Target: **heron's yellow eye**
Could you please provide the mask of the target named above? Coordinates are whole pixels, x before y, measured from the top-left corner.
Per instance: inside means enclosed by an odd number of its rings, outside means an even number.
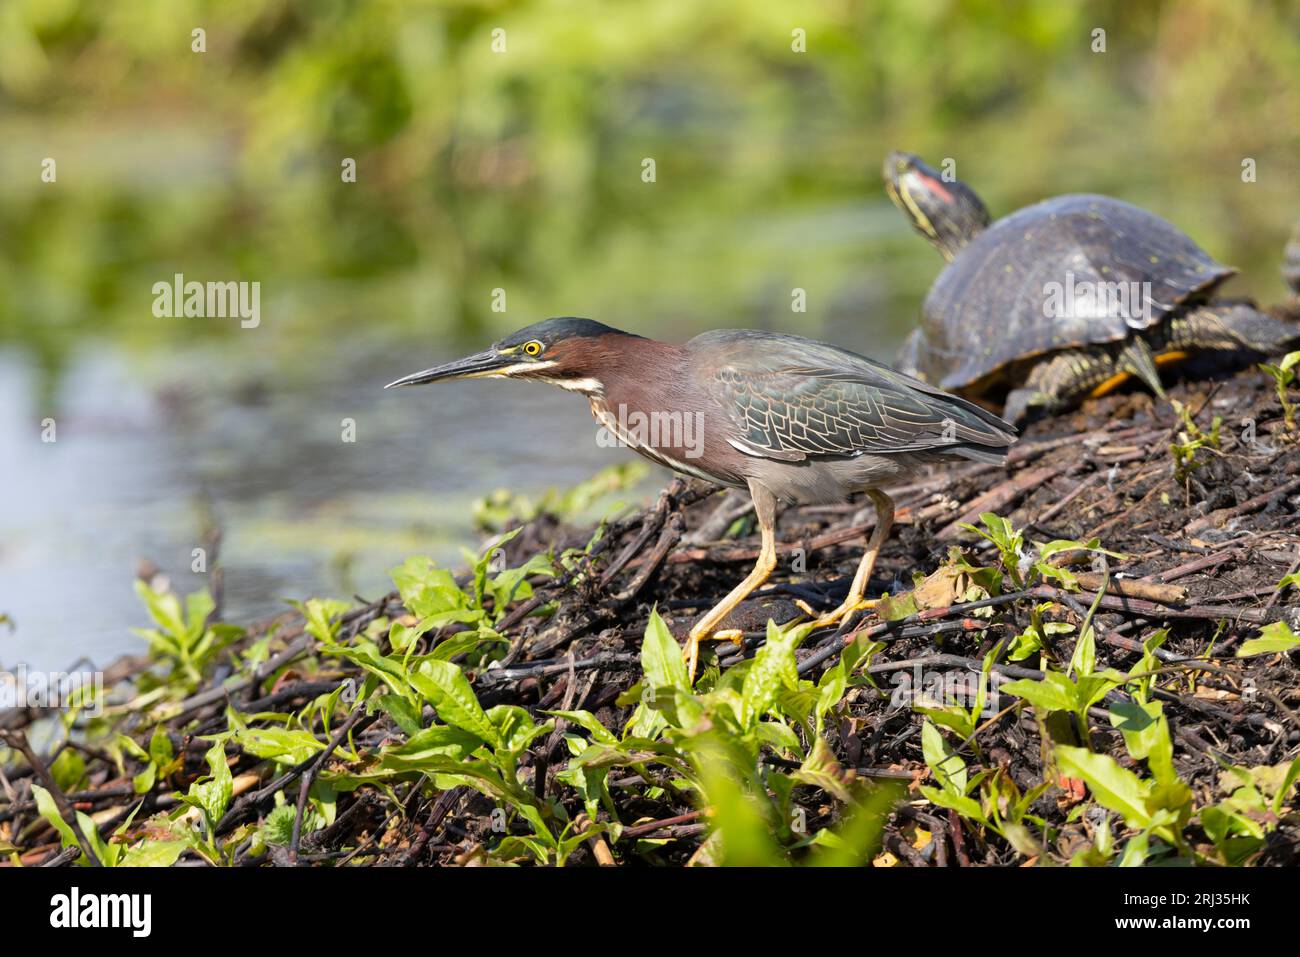
[[[534,357],[540,355],[543,350],[543,344],[539,341],[534,340],[526,343],[523,348],[524,352],[529,356]]]

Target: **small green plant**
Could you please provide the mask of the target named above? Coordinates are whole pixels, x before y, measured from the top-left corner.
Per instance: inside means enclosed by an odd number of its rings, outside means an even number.
[[[387,640],[395,653],[406,653],[414,649],[418,638],[451,624],[465,628],[441,642],[433,651],[434,657],[448,659],[462,653],[474,653],[475,659],[506,643],[493,626],[506,615],[510,603],[532,597],[531,576],[554,576],[554,564],[548,555],[535,555],[519,567],[493,569],[501,563],[501,547],[519,533],[517,529],[498,539],[495,545],[487,549],[475,560],[468,590],[459,586],[454,575],[427,557],[413,557],[390,571],[403,603],[415,621],[407,619],[390,622]],[[337,630],[328,620],[340,610],[336,605],[319,606],[307,617],[312,633],[345,657],[381,657],[377,646],[370,638],[344,648],[333,645]],[[312,611],[312,603],[308,601],[305,613]]]
[[[132,629],[136,634],[147,640],[152,658],[169,667],[164,683],[169,693],[186,694],[198,686],[206,669],[226,645],[243,633],[241,628],[224,624],[209,624],[208,619],[216,606],[206,588],[188,595],[183,611],[179,598],[173,593],[155,591],[147,582],[137,579],[135,583],[136,593],[144,603],[156,627],[152,629]],[[152,683],[144,680],[142,687]]]
[[[1296,380],[1295,368],[1300,362],[1300,350],[1285,355],[1277,365],[1264,363],[1260,365],[1261,370],[1273,378],[1278,399],[1283,411],[1285,427],[1289,430],[1296,429],[1295,405],[1289,400],[1288,389]]]
[[[1041,829],[1047,824],[1042,818],[1031,813],[1031,806],[1052,785],[1045,781],[1023,793],[1012,778],[1000,769],[984,769],[970,774],[966,761],[947,743],[936,725],[927,719],[922,727],[922,751],[925,760],[939,786],[920,785],[920,791],[932,804],[953,810],[973,824],[999,835],[1026,857],[1035,857],[1043,854],[1043,847],[1030,829],[1031,824]]]
[[[824,722],[850,688],[867,682],[857,673],[882,646],[864,639],[850,643],[817,683],[799,678],[793,650],[808,632],[806,625],[784,630],[770,624],[767,641],[754,657],[719,673],[714,665],[691,687],[679,646],[658,614],[652,613],[640,651],[644,678],[619,700],[636,705],[621,735],[607,728],[589,711],[550,710],[539,724],[522,708],[502,705],[483,710],[459,666],[432,657],[359,661],[397,696],[407,699],[409,716],[429,704],[438,718],[434,725],[416,729],[405,743],[382,749],[374,766],[358,773],[333,771],[328,777],[337,787],[424,775],[439,791],[464,784],[492,798],[504,812],[492,856],[560,865],[584,842],[603,834],[617,847],[628,823],[620,820],[607,783],[610,771],[624,767],[647,782],[646,796],[694,797],[709,813],[715,831],[699,852],[701,861],[720,863],[862,863],[875,843],[889,799],[839,766],[822,735]],[[557,720],[567,723],[562,736],[570,758],[555,780],[573,788],[582,798],[586,822],[571,817],[561,801],[540,795],[521,775],[520,756],[538,736],[554,732]],[[823,790],[844,804],[843,825],[838,829],[807,827],[795,794],[800,786]],[[625,844],[629,852],[653,852],[655,840],[641,839]]]
[[[544,514],[553,516],[564,522],[572,521],[581,516],[603,497],[632,488],[646,476],[649,468],[640,462],[627,462],[607,467],[586,480],[566,490],[549,489],[535,500],[506,489],[498,489],[475,501],[472,507],[472,515],[475,525],[483,531],[499,532],[511,525],[529,522]]]
[[[1286,801],[1300,774],[1300,756],[1289,763],[1253,767],[1229,766],[1221,774],[1219,780],[1220,792],[1227,796],[1217,804],[1202,809],[1199,814],[1201,826],[1216,848],[1224,864],[1234,866],[1243,864],[1265,847],[1268,835],[1276,830],[1280,819],[1286,812]]]
[[[129,755],[144,765],[144,770],[133,776],[133,788],[136,794],[145,794],[152,790],[158,781],[166,779],[183,767],[184,757],[177,757],[164,727],[161,723],[155,728],[147,750],[128,735],[118,734],[108,748],[115,756],[121,770],[123,755]]]
[[[1197,454],[1203,448],[1219,450],[1221,442],[1220,435],[1223,417],[1215,415],[1208,433],[1196,424],[1189,408],[1177,400],[1171,400],[1172,405],[1179,417],[1181,428],[1176,435],[1176,440],[1170,443],[1170,451],[1174,461],[1175,476],[1179,482],[1185,482],[1200,464]]]
[[[110,841],[104,841],[90,816],[80,811],[74,812],[80,829],[95,857],[106,867],[170,867],[189,846],[188,840],[162,840],[140,837],[128,845],[123,841],[139,809],[138,805],[126,819],[114,830]],[[39,785],[33,785],[32,790],[38,812],[58,834],[62,848],[81,847],[74,830],[61,816],[52,795]],[[84,853],[77,860],[78,866],[92,866],[89,859]]]
[[[1069,589],[1077,589],[1077,577],[1063,565],[1052,562],[1051,558],[1069,553],[1088,553],[1122,559],[1123,555],[1101,548],[1099,540],[1095,539],[1085,543],[1071,540],[1055,540],[1043,543],[1028,543],[1023,535],[1009,520],[994,513],[982,513],[980,517],[982,528],[963,523],[961,527],[978,535],[993,544],[997,549],[1005,574],[1017,591],[1040,579],[1054,581]],[[989,581],[991,594],[997,594],[1001,584],[1000,580]],[[966,566],[967,570],[976,571],[974,567]]]
[[[1024,699],[1044,713],[1058,711],[1068,713],[1073,717],[1080,740],[1089,742],[1088,710],[1126,680],[1124,676],[1113,669],[1095,670],[1096,662],[1095,636],[1091,621],[1101,597],[1100,591],[1081,628],[1068,669],[1064,673],[1048,669],[1041,680],[1020,679],[1003,684],[999,690]]]

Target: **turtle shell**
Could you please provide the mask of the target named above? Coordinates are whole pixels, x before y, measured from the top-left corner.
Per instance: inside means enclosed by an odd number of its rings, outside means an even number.
[[[1081,194],[1056,197],[1025,208],[994,223],[967,245],[937,278],[925,301],[921,326],[906,350],[914,356],[914,372],[935,385],[976,395],[1017,361],[1061,350],[1120,341],[1159,324],[1189,302],[1203,299],[1236,270],[1218,263],[1179,229],[1144,209],[1106,196]]]

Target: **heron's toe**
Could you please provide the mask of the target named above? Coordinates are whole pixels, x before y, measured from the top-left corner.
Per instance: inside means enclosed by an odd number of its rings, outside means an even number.
[[[732,628],[719,630],[714,632],[711,637],[715,640],[722,640],[729,641],[737,645],[743,644],[744,638],[744,632],[740,629]]]

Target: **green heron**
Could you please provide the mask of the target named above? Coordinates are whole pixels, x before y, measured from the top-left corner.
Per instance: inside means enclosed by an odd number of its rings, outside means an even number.
[[[913,474],[925,464],[957,457],[999,464],[1016,437],[1014,428],[980,407],[835,345],[793,336],[746,330],[711,330],[679,346],[623,332],[587,318],[554,318],[523,328],[480,353],[399,379],[386,388],[469,378],[499,377],[543,381],[586,396],[596,419],[612,434],[644,456],[681,473],[750,492],[761,532],[761,552],[751,573],[691,628],[684,652],[693,680],[700,641],[708,637],[739,639],[735,631],[714,632],[732,610],[767,580],[776,565],[775,514],[778,500],[801,503],[839,503],[855,491],[867,492],[877,510],[877,523],[844,602],[814,622],[818,626],[839,623],[849,612],[875,604],[863,599],[877,555],[893,524],[894,504],[879,486]]]

